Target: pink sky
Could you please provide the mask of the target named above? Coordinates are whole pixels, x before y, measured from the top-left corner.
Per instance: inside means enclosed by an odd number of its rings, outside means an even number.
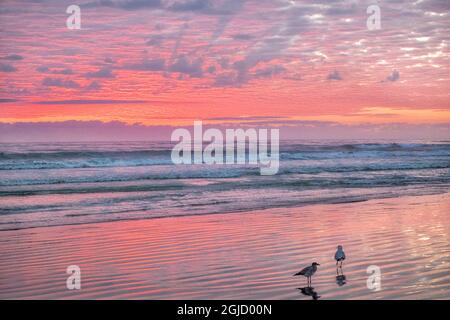
[[[190,126],[196,119],[211,124],[261,123],[278,126],[300,137],[305,130],[305,122],[317,129],[317,137],[333,136],[337,126],[348,136],[361,134],[358,128],[364,127],[367,137],[381,137],[380,131],[391,132],[393,137],[423,134],[424,138],[449,137],[450,116],[449,23],[450,4],[447,0],[387,1],[323,1],[152,0],[81,0],[77,3],[81,8],[81,30],[66,29],[66,9],[73,1],[2,1],[0,8],[0,123],[1,141],[14,140],[16,133],[26,137],[23,128],[30,132],[57,128],[62,137],[70,138],[74,122],[98,133],[106,127],[101,124],[116,121],[124,123],[119,131],[135,123],[158,128],[169,126]],[[377,2],[381,10],[381,30],[368,30],[366,7]]]

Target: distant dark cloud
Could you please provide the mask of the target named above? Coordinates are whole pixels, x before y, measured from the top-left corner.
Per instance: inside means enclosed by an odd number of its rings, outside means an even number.
[[[137,63],[127,64],[123,66],[123,69],[129,70],[140,71],[164,71],[165,69],[165,61],[166,60],[157,58],[158,59],[154,59],[148,60],[150,59],[145,59],[141,62]]]
[[[76,82],[72,80],[66,80],[58,78],[54,78],[46,77],[48,78],[44,78],[44,80],[42,82],[43,85],[49,87],[59,87],[71,89],[75,89],[80,88],[80,85]]]
[[[73,74],[73,70],[69,68],[53,68],[46,66],[40,66],[36,68],[36,72],[37,71],[41,73],[56,74],[66,75],[70,75]]]
[[[96,81],[91,82],[87,87],[85,87],[86,92],[87,91],[96,91],[101,89],[101,85]]]
[[[274,116],[244,116],[240,117],[212,117],[207,119],[209,120],[228,121],[243,120],[247,121],[262,120],[275,120],[286,119],[286,117]]]
[[[234,71],[227,72],[223,73],[217,75],[213,84],[214,86],[219,87],[239,87],[253,79],[266,78],[271,78],[281,74],[285,72],[287,69],[280,65],[274,65],[258,69],[252,74],[247,72],[248,67],[243,60],[234,63],[233,66]]]
[[[357,3],[351,3],[347,4],[343,3],[337,3],[333,5],[333,6],[326,10],[326,14],[330,16],[349,16],[354,14],[357,13],[358,8],[356,4]],[[328,1],[331,2],[333,1]]]
[[[206,71],[211,74],[215,74],[217,69],[214,65],[212,65],[208,67]]]
[[[198,12],[206,14],[219,15],[227,15],[232,14],[239,10],[242,6],[245,0],[228,0],[224,1],[210,0],[178,0],[168,7],[168,10],[177,11],[189,11]]]
[[[168,8],[175,11],[203,11],[208,9],[211,5],[210,1],[206,0],[185,0],[183,1],[176,1]]]
[[[436,12],[440,12],[440,11],[444,12],[448,12],[450,9],[450,4],[448,0],[433,0],[429,1],[418,1],[414,4],[423,9]]]
[[[116,77],[115,76],[112,71],[112,68],[108,67],[104,67],[94,72],[89,72],[85,74],[85,77],[89,79],[94,78],[112,79]]]
[[[286,71],[286,68],[280,65],[274,65],[258,69],[252,74],[248,73],[249,67],[243,59],[234,63],[232,67],[235,71],[228,72],[222,73],[217,75],[213,84],[214,86],[219,87],[239,87],[253,79],[267,78],[271,78],[281,74]]]
[[[287,69],[280,65],[272,65],[274,66],[269,66],[265,68],[259,69],[255,71],[254,76],[257,78],[271,78],[282,73],[286,71],[286,70]]]
[[[329,74],[328,73],[327,79],[330,80],[343,80],[342,76],[340,74],[337,70],[334,70],[334,71]]]
[[[115,62],[111,57],[106,57],[104,60],[105,63],[112,64]]]
[[[8,103],[17,102],[20,100],[14,99],[4,98],[0,98],[0,103]]]
[[[151,46],[160,46],[163,42],[165,39],[166,38],[162,35],[158,34],[156,35],[152,35],[146,43],[146,45]]]
[[[59,122],[34,122],[0,123],[0,142],[39,141],[94,141],[121,141],[148,140],[170,141],[170,136],[174,128],[170,126],[148,126],[140,124],[128,124],[117,121],[110,122],[90,121],[72,121]],[[269,123],[280,128],[281,139],[296,139],[300,136],[305,139],[352,139],[356,136],[362,136],[368,139],[419,139],[442,140],[447,138],[450,133],[450,124],[429,125],[425,124],[386,124],[378,125],[374,124],[348,125],[333,122],[313,121],[280,121],[267,119],[267,121],[261,121],[261,126],[266,128]],[[245,127],[245,125],[253,127],[260,125],[253,122],[245,123],[236,127]],[[224,124],[223,129],[229,128],[228,124]],[[214,124],[215,129],[221,125]],[[210,127],[205,125],[204,130]]]
[[[235,40],[240,40],[245,41],[250,40],[254,38],[252,35],[248,34],[236,34],[231,37]]]
[[[395,70],[385,79],[392,82],[397,81],[400,77],[399,71]]]
[[[0,142],[4,143],[24,141],[89,141],[128,141],[143,140],[147,141],[151,140],[170,141],[170,136],[174,127],[164,126],[146,126],[139,124],[128,124],[117,121],[108,122],[94,121],[71,121],[57,122],[42,122],[36,123],[30,122],[8,123],[0,123]]]
[[[66,69],[60,69],[54,70],[50,73],[54,74],[69,75],[70,75],[74,73],[72,69],[68,68],[64,68]]]
[[[12,55],[8,55],[2,58],[2,59],[6,60],[15,61],[23,60],[23,56],[15,54],[10,54]]]
[[[188,11],[214,15],[227,15],[235,13],[242,5],[246,0],[165,0],[96,0],[84,4],[83,6],[88,8],[93,7],[108,7],[126,10],[155,9],[160,9],[178,12],[188,12]]]
[[[201,77],[203,74],[202,68],[203,60],[200,58],[190,61],[186,56],[182,56],[177,59],[176,60],[173,64],[169,66],[169,71],[172,72],[176,72],[188,75],[191,77]]]
[[[9,64],[0,63],[0,72],[13,72],[18,71],[16,70],[18,69],[13,66]]]
[[[36,72],[37,71],[41,73],[48,73],[50,70],[50,68],[46,66],[40,66],[36,68]]]
[[[214,86],[219,87],[225,87],[240,86],[243,82],[243,81],[239,79],[237,74],[234,72],[226,72],[228,73],[224,73],[217,75],[213,84]]]
[[[158,8],[162,7],[162,0],[98,0],[85,4],[86,7],[98,7],[102,6],[106,7],[110,7],[127,10],[151,9]]]
[[[36,101],[31,104],[52,105],[59,105],[63,104],[78,105],[101,104],[127,104],[146,103],[146,101],[144,100],[87,100],[82,99],[78,100],[66,100],[44,101]]]

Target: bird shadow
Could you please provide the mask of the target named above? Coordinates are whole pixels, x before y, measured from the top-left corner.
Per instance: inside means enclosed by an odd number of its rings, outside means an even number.
[[[343,274],[339,275],[337,275],[336,278],[336,282],[340,287],[345,285],[347,283],[346,280],[346,276]]]
[[[342,267],[342,263],[340,266],[336,266],[336,284],[338,284],[338,286],[344,286],[347,282],[346,275],[345,277],[343,269]]]
[[[320,297],[316,291],[315,291],[313,287],[307,286],[309,287],[297,288],[303,295],[304,295],[312,297],[313,300],[318,300]]]

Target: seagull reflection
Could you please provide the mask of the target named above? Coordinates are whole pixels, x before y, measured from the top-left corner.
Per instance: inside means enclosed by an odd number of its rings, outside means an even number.
[[[298,290],[300,290],[302,294],[307,296],[311,296],[313,300],[318,300],[320,297],[316,291],[315,291],[313,287],[311,287],[307,286],[309,287],[298,288]]]
[[[346,276],[342,274],[343,275],[337,275],[336,278],[336,283],[340,286],[344,286],[346,283]]]

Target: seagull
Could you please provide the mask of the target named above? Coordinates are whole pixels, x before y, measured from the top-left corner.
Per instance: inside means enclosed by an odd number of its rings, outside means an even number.
[[[339,262],[340,262],[340,266],[342,269],[342,264],[346,257],[344,251],[343,252],[343,247],[340,245],[338,245],[337,250],[335,254],[336,265],[337,267]]]
[[[317,270],[317,266],[321,264],[319,264],[315,262],[313,262],[311,266],[306,267],[294,275],[294,276],[301,275],[305,276],[308,280],[308,285],[310,288],[311,284],[311,278]]]

